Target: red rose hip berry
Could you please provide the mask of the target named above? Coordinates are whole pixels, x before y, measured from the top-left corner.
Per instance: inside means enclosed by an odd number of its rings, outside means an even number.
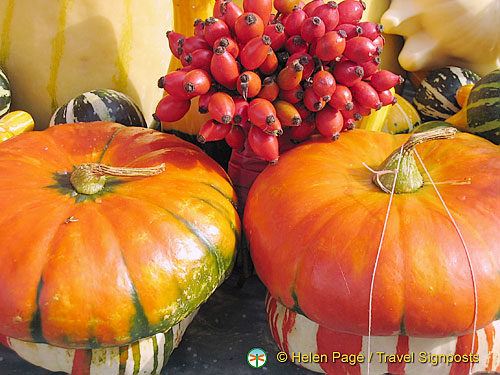
[[[278,162],[279,154],[279,145],[277,137],[273,135],[266,133],[257,126],[252,126],[249,131],[248,136],[248,141],[250,146],[255,153],[267,161],[274,163]]]
[[[165,122],[174,122],[182,119],[189,109],[191,104],[190,100],[181,99],[171,95],[169,95],[162,98],[157,105],[154,117],[160,121]]]
[[[315,121],[316,127],[320,133],[324,136],[333,140],[335,140],[339,138],[341,130],[342,130],[344,121],[343,117],[340,111],[328,106],[321,111],[317,113]]]
[[[230,90],[234,90],[236,87],[237,80],[240,74],[238,64],[232,54],[231,54],[223,47],[217,47],[214,51],[211,62],[210,67],[210,71],[216,81]]]
[[[361,106],[369,108],[378,109],[382,108],[382,102],[381,102],[377,92],[371,85],[369,82],[361,81],[350,87],[353,97]]]
[[[250,12],[246,12],[241,15],[235,22],[235,33],[238,41],[242,43],[246,43],[253,38],[262,36],[264,32],[264,24],[260,16],[255,13]]]
[[[205,70],[201,69],[194,69],[187,73],[183,81],[183,87],[185,91],[188,95],[197,96],[205,94],[210,90],[212,79],[211,75]]]
[[[344,56],[352,61],[360,63],[370,61],[376,56],[380,55],[382,49],[374,44],[369,38],[362,36],[357,37],[353,38],[346,41],[346,46],[344,52]]]
[[[335,65],[333,73],[336,80],[339,83],[349,87],[359,82],[364,75],[364,70],[361,66],[354,62],[349,60],[345,60],[339,62]]]
[[[403,77],[396,74],[390,71],[386,70],[379,70],[374,73],[371,77],[370,83],[375,90],[380,91],[389,90],[389,89],[398,85],[404,82]]]
[[[338,4],[334,1],[329,1],[329,2],[316,8],[313,13],[313,17],[315,16],[321,18],[325,25],[326,31],[331,31],[335,29],[338,24],[339,20]]]
[[[327,97],[331,98],[336,89],[336,82],[334,76],[330,72],[323,70],[316,72],[313,78],[313,89],[316,94],[324,98]]]
[[[197,136],[197,141],[203,144],[209,141],[218,141],[224,139],[227,135],[231,129],[231,124],[222,124],[215,122],[212,118],[203,124]]]
[[[305,41],[309,43],[313,43],[324,35],[326,31],[325,24],[319,17],[309,17],[302,23],[301,27],[301,31],[300,35]]]
[[[362,1],[358,0],[345,0],[340,2],[338,6],[339,16],[339,23],[341,24],[346,23],[357,24],[362,17],[363,13],[366,8],[366,4]]]
[[[263,35],[263,36],[254,38],[247,42],[243,48],[240,53],[240,61],[244,68],[248,70],[253,70],[259,68],[263,64],[267,57],[270,48],[271,40],[269,36]]]
[[[345,49],[346,43],[346,39],[341,32],[333,31],[329,31],[321,38],[317,42],[315,49],[315,54],[323,61],[332,61],[343,54]]]
[[[209,101],[208,108],[209,112],[213,119],[219,122],[224,124],[228,124],[232,121],[235,111],[235,104],[231,96],[226,93],[220,92],[215,92],[211,97]]]

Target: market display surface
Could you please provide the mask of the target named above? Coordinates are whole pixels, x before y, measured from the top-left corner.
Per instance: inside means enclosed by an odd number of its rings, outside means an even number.
[[[286,374],[324,373],[332,375],[500,374],[499,318],[500,306],[500,59],[500,0],[484,0],[479,2],[411,0],[217,0],[97,2],[93,0],[48,2],[0,0],[0,220],[3,224],[0,247],[0,372],[8,375],[60,373],[83,375],[255,373]],[[27,29],[23,17],[35,20]]]

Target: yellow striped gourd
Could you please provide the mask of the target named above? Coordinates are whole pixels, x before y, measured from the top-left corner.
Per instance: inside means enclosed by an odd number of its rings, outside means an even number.
[[[194,8],[203,19],[209,17],[208,10],[213,1],[187,0],[181,2],[148,0],[110,0],[106,1],[92,0],[77,1],[71,0],[48,1],[42,0],[0,0],[0,64],[8,74],[13,92],[13,108],[26,110],[33,115],[38,129],[46,128],[53,112],[61,105],[83,92],[98,89],[112,89],[125,93],[139,104],[149,123],[157,103],[164,93],[154,86],[159,77],[165,74],[171,57],[165,32],[185,23],[192,29]],[[174,3],[179,3],[182,9],[174,13]],[[180,13],[180,18],[173,22]]]

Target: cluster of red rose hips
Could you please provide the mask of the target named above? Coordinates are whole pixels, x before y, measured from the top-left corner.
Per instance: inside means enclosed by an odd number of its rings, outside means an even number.
[[[283,133],[283,127],[290,127],[290,138],[296,141],[305,140],[316,132],[334,140],[338,138],[341,131],[353,129],[356,121],[385,105],[395,104],[395,99],[389,90],[403,81],[401,77],[389,71],[378,68],[385,39],[381,36],[382,26],[371,22],[360,22],[365,6],[361,0],[344,0],[338,4],[334,1],[314,0],[306,4],[297,0],[272,0],[244,0],[242,9],[230,0],[216,0],[213,15],[204,21],[197,19],[194,23],[194,36],[187,37],[173,31],[167,32],[170,50],[181,61],[183,68],[161,77],[158,85],[168,93],[157,105],[155,116],[159,121],[168,122],[180,120],[189,110],[192,98],[199,97],[199,112],[210,113],[211,117],[200,129],[197,140],[201,143],[225,139],[229,146],[242,151],[246,137],[254,153],[271,162],[277,162],[279,155],[278,136]],[[273,4],[278,14],[272,14]]]

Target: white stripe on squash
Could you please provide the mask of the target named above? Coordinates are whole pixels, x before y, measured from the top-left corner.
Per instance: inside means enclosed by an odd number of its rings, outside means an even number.
[[[54,372],[64,372],[70,374],[72,371],[75,349],[67,349],[46,344],[36,343],[31,343],[11,338],[7,338],[8,346],[12,349],[22,358],[33,364]],[[158,349],[157,355],[158,365],[155,373],[153,373],[154,365],[154,350],[152,337],[146,338],[139,340],[140,361],[139,374],[160,374],[161,369],[164,367],[164,351],[166,335],[165,333],[156,334]],[[118,346],[109,348],[93,349],[90,370],[90,375],[118,375],[120,360],[120,351]],[[175,349],[179,344],[185,331],[199,310],[197,309],[176,325],[172,327],[172,347]],[[131,345],[127,345],[127,351],[128,353],[124,375],[134,375],[134,370],[135,364]]]
[[[92,349],[92,356],[90,373],[94,375],[104,375],[118,373],[119,369],[119,361],[113,360],[119,356],[119,347],[113,347],[105,350],[99,349]]]
[[[447,97],[440,92],[433,86],[424,79],[421,83],[425,89],[427,93],[432,93],[436,99],[428,98],[425,99],[431,100],[434,103],[438,101],[441,107],[455,113],[461,109],[456,107],[453,103],[449,101]],[[431,106],[427,106],[426,109],[429,113],[443,113],[438,110],[434,109],[431,103]]]
[[[74,98],[70,100],[66,106],[66,118],[65,122],[68,123],[73,123],[77,121],[75,121],[74,110]],[[54,119],[56,117],[54,117],[59,110],[56,110],[52,118]],[[53,120],[50,120],[51,124],[53,124]]]
[[[289,353],[318,354],[317,336],[319,325],[302,315],[294,313],[275,300],[271,302],[273,298],[268,294],[266,298],[266,310],[269,324],[271,329],[278,333],[279,339],[278,346],[284,351],[283,324],[286,314],[295,314],[294,323],[286,337]],[[440,363],[436,365],[420,363],[419,352],[437,355],[455,355],[458,340],[456,336],[441,338],[421,338],[409,336],[408,341],[408,354],[414,353],[414,363],[405,363],[405,375],[441,375],[450,373],[451,365]],[[477,353],[480,362],[474,364],[473,371],[481,371],[486,370],[492,357],[491,368],[495,370],[500,364],[500,319],[491,324],[495,332],[492,345],[488,344],[485,329],[477,330]],[[370,366],[370,373],[375,374],[382,374],[388,372],[388,363],[380,363],[377,352],[384,352],[388,354],[393,354],[397,353],[398,335],[393,336],[371,336],[371,345],[373,356]],[[321,373],[326,373],[318,364],[309,362],[300,364],[307,369]],[[361,354],[368,358],[367,348],[368,344],[368,337],[363,335],[362,340]],[[361,375],[367,374],[367,363],[360,363]],[[274,313],[269,307],[272,303],[276,303],[277,307]],[[327,360],[331,361],[331,353]]]
[[[452,73],[456,75],[458,79],[462,86],[468,84],[467,79],[467,78],[464,74],[463,70],[461,68],[454,66],[449,67],[449,69]]]
[[[68,373],[71,373],[75,351],[71,349],[66,349],[44,344],[30,343],[10,338],[8,339],[9,347],[12,349],[22,358],[38,366],[54,372],[60,371]]]
[[[158,369],[162,369],[165,364],[163,363],[164,359],[164,352],[165,342],[166,336],[163,334],[157,334],[156,336],[157,340],[158,352],[157,356],[158,360]]]
[[[142,340],[139,342],[140,358],[140,370],[139,374],[152,374],[154,367],[154,354],[155,356],[153,342],[152,338],[148,338],[147,340]]]
[[[409,353],[415,353],[415,363],[410,363],[406,364],[405,369],[407,374],[423,373],[431,375],[439,375],[448,374],[450,367],[442,363],[435,366],[430,365],[426,366],[420,363],[418,357],[419,353],[424,352],[437,355],[454,355],[456,347],[457,339],[456,337],[439,338],[430,339],[426,338],[419,338],[411,337],[409,340]],[[393,353],[395,346],[389,350]]]
[[[97,95],[91,92],[87,92],[83,94],[84,101],[85,99],[92,107],[95,114],[99,117],[101,121],[112,121],[108,108],[101,98]]]

